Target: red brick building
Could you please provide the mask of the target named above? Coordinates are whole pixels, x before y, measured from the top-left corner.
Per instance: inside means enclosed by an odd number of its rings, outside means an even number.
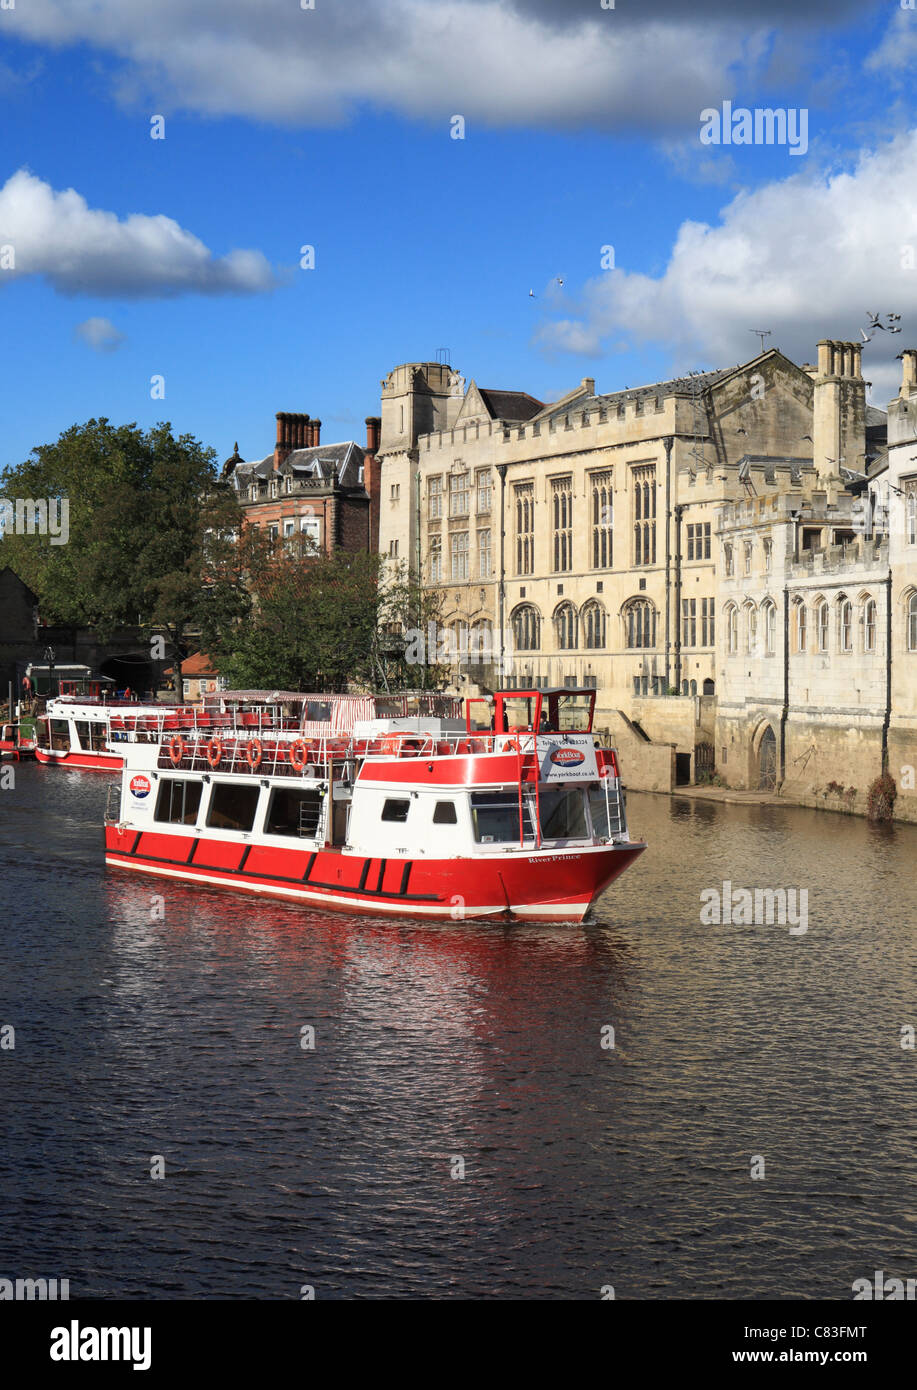
[[[223,475],[231,480],[248,523],[267,528],[277,542],[307,535],[324,555],[336,549],[376,552],[378,544],[379,510],[379,474],[376,460],[381,422],[376,416],[366,418],[367,438],[363,448],[353,440],[324,445],[320,442],[321,420],[312,420],[308,414],[278,412],[275,450],[260,461],[246,462],[238,455],[238,445],[223,467]]]

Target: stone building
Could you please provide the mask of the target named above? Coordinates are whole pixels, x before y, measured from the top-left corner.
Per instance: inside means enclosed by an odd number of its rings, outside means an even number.
[[[524,392],[477,388],[444,363],[421,362],[397,366],[382,382],[380,461],[380,550],[409,562],[443,596],[444,618],[457,652],[468,652],[454,667],[455,689],[499,683],[502,656],[504,681],[594,686],[598,691],[599,721],[610,727],[622,711],[653,739],[675,736],[682,757],[692,758],[701,722],[713,739],[709,708],[685,704],[683,696],[712,699],[717,689],[718,575],[714,538],[718,507],[745,497],[740,470],[777,460],[796,470],[813,467],[814,367],[800,368],[774,348],[739,366],[610,393],[597,393],[590,377],[553,404],[543,404]]]
[[[367,436],[365,448],[351,440],[327,445],[320,442],[321,421],[304,414],[277,413],[277,433],[274,451],[258,461],[245,462],[236,451],[223,465],[223,476],[232,481],[247,523],[266,528],[276,542],[291,541],[294,536],[305,536],[326,556],[336,547],[351,551],[367,550],[375,552],[378,544],[378,509],[379,489],[376,459],[380,422],[377,416],[366,418]]]
[[[891,632],[892,636],[891,703],[889,714],[889,769],[898,784],[897,816],[917,821],[917,627],[917,350],[907,350],[902,353],[902,381],[897,398],[890,403],[888,417],[888,463],[884,493],[878,493],[880,503],[885,500],[891,575]],[[879,523],[883,520],[880,508]]]
[[[894,650],[889,635],[892,554],[884,518],[876,524],[876,481],[886,472],[886,416],[866,403],[858,346],[824,340],[818,346],[818,365],[814,376],[813,463],[800,469],[779,460],[744,470],[745,499],[720,509],[717,522],[719,588],[722,619],[717,645],[718,689],[716,723],[716,769],[731,787],[779,789],[793,801],[861,811],[870,785],[883,768],[888,746]]]

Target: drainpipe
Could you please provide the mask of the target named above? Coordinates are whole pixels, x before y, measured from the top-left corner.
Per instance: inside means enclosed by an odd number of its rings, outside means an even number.
[[[786,779],[786,727],[788,718],[789,698],[789,593],[788,588],[785,584],[783,594],[784,601],[783,608],[783,700],[780,721],[780,771],[781,785]]]
[[[888,770],[888,747],[889,731],[892,703],[892,572],[891,568],[885,581],[886,595],[886,701],[882,728],[881,769],[884,776]]]
[[[419,468],[415,475],[415,486],[416,492],[415,501],[416,523],[415,556],[415,568],[418,585],[421,583],[422,571],[421,532],[421,473]]]
[[[667,696],[670,684],[670,605],[671,599],[670,590],[671,538],[671,458],[674,441],[674,436],[664,438],[666,476],[665,489],[665,515],[666,521],[665,544],[665,691]]]
[[[505,679],[504,666],[505,598],[505,485],[507,464],[501,463],[496,466],[500,482],[500,525],[499,558],[498,609],[499,647],[499,686],[502,687]]]
[[[681,571],[681,523],[686,504],[676,504],[674,509],[675,529],[675,555],[674,559],[675,569],[674,619],[675,641],[674,646],[675,683],[676,693],[680,693],[681,683],[681,633],[680,614],[682,578]]]

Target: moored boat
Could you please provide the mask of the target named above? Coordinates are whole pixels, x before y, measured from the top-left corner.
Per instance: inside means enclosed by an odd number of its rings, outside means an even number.
[[[467,701],[465,719],[422,717],[356,720],[350,734],[304,736],[277,729],[258,734],[238,724],[225,731],[186,737],[178,731],[158,744],[130,738],[124,743],[124,768],[118,802],[105,817],[106,862],[109,866],[284,898],[340,911],[442,918],[491,918],[580,921],[603,891],[646,849],[628,835],[622,786],[615,752],[597,747],[592,731],[594,691],[497,691],[490,701]]]

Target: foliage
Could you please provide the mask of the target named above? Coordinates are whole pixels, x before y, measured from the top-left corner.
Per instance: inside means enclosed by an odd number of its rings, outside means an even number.
[[[7,534],[3,541],[3,559],[39,596],[41,618],[50,623],[93,626],[103,639],[121,624],[164,625],[174,635],[197,618],[201,600],[201,576],[209,535],[238,529],[238,507],[230,488],[216,480],[213,452],[189,435],[174,436],[167,422],[144,431],[134,424],[115,426],[104,417],[71,427],[53,444],[37,446],[26,461],[2,474],[2,494],[10,499],[68,499],[69,537],[66,544],[53,545],[49,536]]]
[[[893,819],[894,807],[897,796],[897,786],[895,781],[886,770],[872,782],[867,793],[867,817],[873,821],[886,821]]]
[[[373,644],[373,667],[378,684],[385,689],[441,690],[448,680],[449,667],[436,662],[437,642],[429,640],[442,626],[443,602],[442,591],[424,588],[404,561],[388,562],[380,577],[378,621]],[[407,661],[408,636],[411,631],[423,634],[423,642],[415,645],[423,650],[425,661]]]
[[[254,605],[249,621],[210,625],[207,648],[232,687],[328,691],[343,690],[349,682],[371,683],[373,647],[378,607],[378,556],[337,551],[329,557],[284,547],[277,551],[249,551],[247,559],[252,566],[246,576]]]

